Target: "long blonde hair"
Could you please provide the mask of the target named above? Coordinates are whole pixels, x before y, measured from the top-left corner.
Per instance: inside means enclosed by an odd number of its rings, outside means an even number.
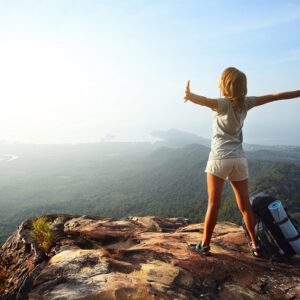
[[[232,101],[233,107],[235,111],[241,112],[247,110],[247,104],[245,98],[247,94],[247,79],[245,74],[236,68],[230,67],[224,70],[221,76],[219,83],[219,88],[221,89],[221,93],[227,98]]]

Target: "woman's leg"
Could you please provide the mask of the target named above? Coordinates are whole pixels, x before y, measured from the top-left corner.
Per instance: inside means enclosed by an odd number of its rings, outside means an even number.
[[[208,205],[206,214],[205,218],[203,238],[202,240],[202,244],[203,246],[207,246],[209,245],[214,228],[217,222],[217,217],[221,202],[221,196],[224,183],[224,179],[221,178],[209,173],[207,173],[207,178],[208,200]]]
[[[252,210],[252,208],[249,200],[248,183],[248,179],[240,181],[231,181],[231,185],[233,189],[238,206],[241,212],[248,232],[252,241],[254,247],[256,247],[256,241],[254,232],[254,228],[256,223],[255,216]]]

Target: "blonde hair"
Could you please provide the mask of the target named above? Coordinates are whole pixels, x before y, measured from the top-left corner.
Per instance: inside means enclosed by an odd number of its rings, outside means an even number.
[[[232,101],[233,107],[235,111],[241,112],[247,110],[247,104],[245,98],[247,94],[247,79],[245,74],[236,68],[230,67],[224,70],[221,76],[219,83],[219,88],[221,89],[221,93],[227,98]]]

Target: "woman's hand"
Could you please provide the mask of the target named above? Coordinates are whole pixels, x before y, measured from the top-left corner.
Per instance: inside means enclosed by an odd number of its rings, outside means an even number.
[[[189,100],[194,103],[197,104],[211,108],[212,110],[216,110],[217,108],[217,100],[215,99],[205,97],[200,95],[194,94],[190,92],[190,80],[188,80],[186,86],[184,99],[186,100],[183,102],[187,102],[187,100]]]
[[[187,102],[187,100],[190,100],[191,93],[190,92],[190,80],[188,80],[186,86],[184,100],[185,98],[185,102]]]

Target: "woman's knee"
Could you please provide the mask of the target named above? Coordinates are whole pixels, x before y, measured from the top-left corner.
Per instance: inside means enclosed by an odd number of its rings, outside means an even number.
[[[214,211],[218,211],[220,208],[220,201],[209,201],[208,205],[208,209]]]

